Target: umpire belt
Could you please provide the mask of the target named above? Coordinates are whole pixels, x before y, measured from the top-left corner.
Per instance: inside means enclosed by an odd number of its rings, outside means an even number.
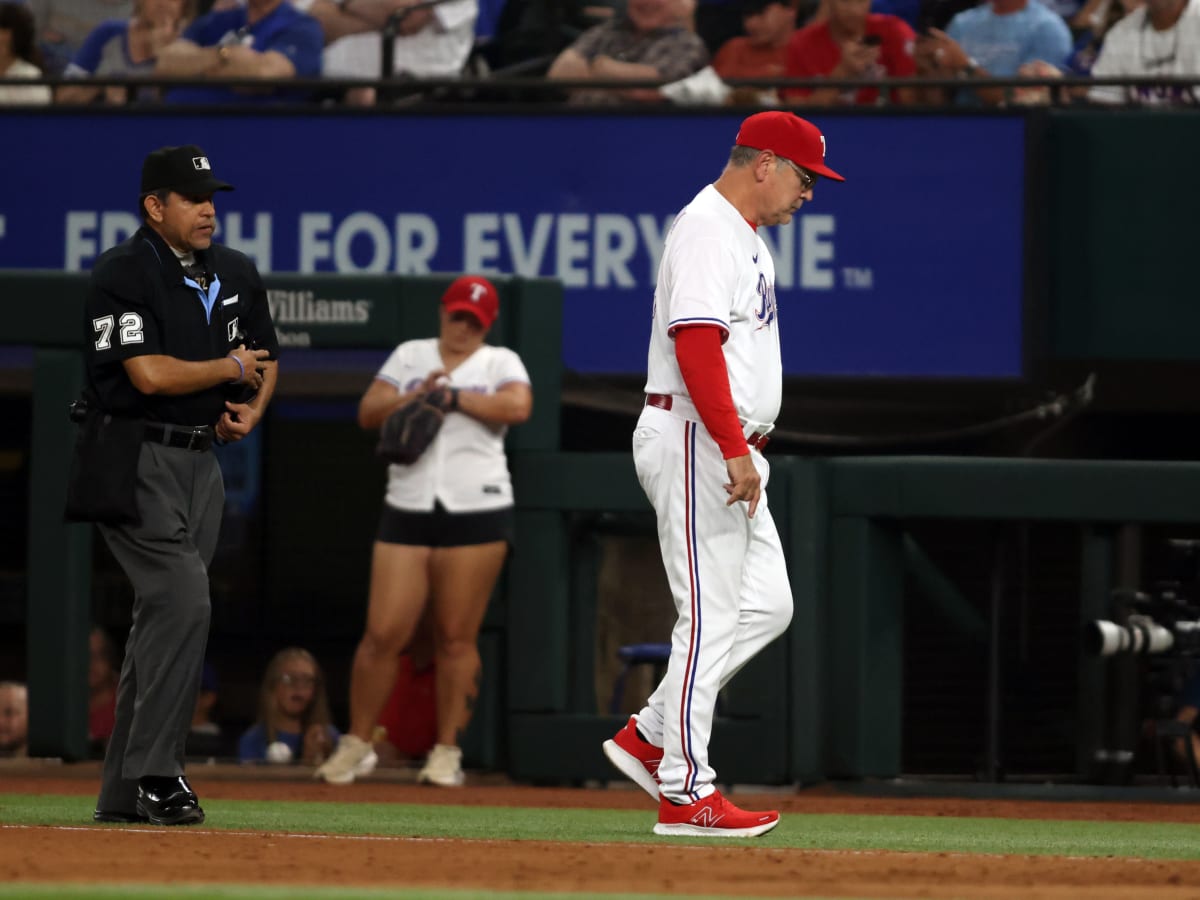
[[[174,448],[184,449],[196,452],[204,452],[210,449],[214,440],[214,429],[210,426],[191,426],[146,422],[143,440]]]
[[[664,394],[646,394],[646,405],[669,411],[673,411],[679,416],[699,421],[699,416],[693,404],[689,398],[678,395]],[[775,427],[770,424],[763,424],[742,420],[743,432],[749,446],[763,452],[769,441],[768,433]]]

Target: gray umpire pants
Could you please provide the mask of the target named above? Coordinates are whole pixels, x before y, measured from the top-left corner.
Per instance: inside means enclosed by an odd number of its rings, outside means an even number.
[[[132,620],[118,687],[114,730],[107,747],[97,808],[105,811],[134,813],[138,778],[144,776],[182,775],[185,743],[196,701],[207,642],[211,611],[208,568],[216,546],[224,503],[224,486],[215,455],[143,442],[138,463],[137,495],[142,521],[137,527],[101,525],[98,529],[135,589]]]

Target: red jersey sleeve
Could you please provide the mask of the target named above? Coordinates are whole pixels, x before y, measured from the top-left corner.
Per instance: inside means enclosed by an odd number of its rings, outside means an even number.
[[[685,385],[702,422],[721,450],[724,460],[748,454],[749,450],[732,398],[726,362],[721,348],[722,332],[717,326],[693,325],[680,328],[675,333],[675,353]]]

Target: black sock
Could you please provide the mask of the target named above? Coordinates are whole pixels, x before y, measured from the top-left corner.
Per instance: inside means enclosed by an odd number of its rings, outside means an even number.
[[[635,726],[635,730],[640,740],[646,743],[650,743],[647,738],[637,725]]]

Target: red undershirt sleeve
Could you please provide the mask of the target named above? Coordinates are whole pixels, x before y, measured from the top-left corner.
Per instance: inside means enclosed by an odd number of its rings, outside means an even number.
[[[726,363],[721,347],[722,330],[714,325],[684,326],[675,332],[675,355],[690,396],[703,424],[719,445],[724,459],[729,459],[750,453],[732,398]]]

